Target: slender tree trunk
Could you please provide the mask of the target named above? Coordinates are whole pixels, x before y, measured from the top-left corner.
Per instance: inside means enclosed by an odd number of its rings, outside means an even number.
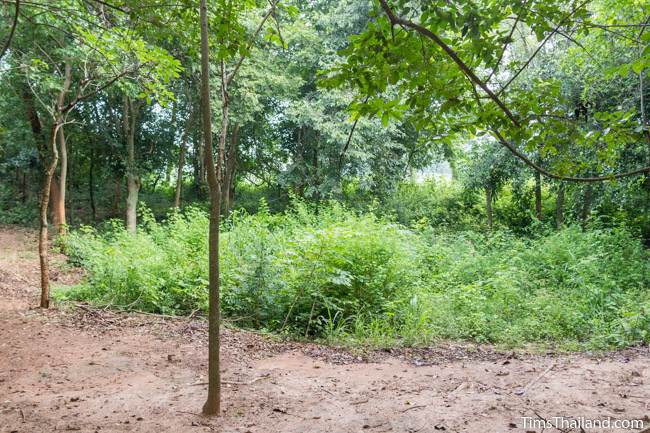
[[[66,216],[66,209],[65,205],[66,201],[67,175],[68,168],[67,147],[63,126],[61,126],[58,132],[60,167],[58,183],[58,193],[54,207],[57,217],[54,219],[58,222],[55,223],[59,234],[63,236],[66,232],[67,223]]]
[[[68,160],[67,145],[64,130],[62,122],[58,127],[57,137],[59,145],[59,154],[60,166],[57,193],[53,198],[52,203],[52,207],[54,215],[53,222],[59,234],[63,236],[66,232],[67,223],[66,216],[66,206],[65,208],[66,199]],[[59,97],[60,104],[58,106],[62,108],[63,102],[71,85],[72,75],[72,69],[70,63],[65,63],[65,70],[64,87]]]
[[[126,211],[126,221],[127,231],[132,234],[135,234],[137,229],[137,208],[140,185],[139,179],[134,174],[129,174],[127,178],[127,188]]]
[[[39,231],[38,244],[40,268],[41,296],[40,304],[42,308],[49,308],[50,299],[49,294],[48,227],[47,215],[49,200],[50,186],[58,158],[55,140],[56,138],[56,129],[54,124],[53,133],[48,139],[44,138],[40,118],[35,108],[32,94],[26,85],[22,95],[25,104],[27,119],[29,120],[34,138],[39,145],[39,152],[44,170],[41,188],[39,196]],[[48,146],[52,147],[49,164],[47,160],[49,151]]]
[[[591,214],[591,207],[593,191],[593,186],[590,184],[586,184],[584,191],[583,200],[583,204],[581,213],[582,229],[585,230],[589,218]]]
[[[493,191],[492,187],[489,186],[485,188],[486,208],[488,229],[491,230],[493,229],[493,208],[492,210]]]
[[[207,399],[203,407],[203,413],[207,415],[219,415],[221,404],[220,347],[220,292],[219,269],[219,235],[223,179],[224,157],[229,121],[229,99],[228,86],[244,60],[243,55],[231,73],[227,73],[224,59],[220,60],[221,84],[220,88],[221,102],[221,126],[216,166],[213,160],[212,147],[212,132],[210,98],[208,25],[206,0],[200,0],[201,48],[201,93],[203,134],[205,142],[205,163],[207,170],[207,177],[210,193],[209,256],[209,311],[208,316],[209,330],[208,393]],[[271,8],[260,23],[253,38],[257,36],[264,23],[275,10],[275,2],[271,2]]]
[[[237,145],[239,137],[239,124],[235,124],[232,131],[226,160],[224,177],[223,182],[224,187],[223,196],[223,209],[224,215],[228,215],[232,206],[232,201],[234,194],[234,189],[235,173],[237,162]]]
[[[565,188],[565,184],[562,182],[560,182],[556,199],[556,226],[559,230],[563,226],[564,222],[564,210]]]
[[[114,187],[113,201],[112,208],[112,217],[120,217],[120,204],[122,200],[121,196],[122,188],[122,180],[121,176],[115,178]]]
[[[40,270],[41,293],[40,306],[44,308],[49,308],[50,304],[49,277],[49,236],[47,215],[50,198],[50,189],[58,161],[57,137],[59,130],[65,123],[64,103],[71,84],[71,70],[70,65],[66,64],[63,88],[55,101],[55,113],[49,137],[45,140],[42,133],[42,124],[33,103],[33,94],[26,88],[23,97],[27,111],[27,116],[31,125],[32,132],[38,143],[41,143],[41,159],[44,168],[39,207],[39,234],[38,243]]]
[[[205,415],[220,415],[221,409],[220,343],[219,242],[219,234],[221,199],[220,178],[222,154],[218,156],[216,169],[212,154],[212,135],[209,72],[209,56],[206,0],[200,0],[201,48],[201,87],[202,121],[204,143],[205,165],[208,173],[207,177],[210,193],[209,254],[209,310],[208,317],[209,323],[208,376],[208,396],[202,410]],[[224,122],[227,127],[228,102],[226,97],[222,110],[222,127],[221,136],[225,135]],[[226,95],[224,70],[222,62],[222,99]]]
[[[542,220],[542,185],[541,174],[537,171],[535,171],[535,212],[537,220],[540,221]]]
[[[200,186],[204,185],[207,181],[207,174],[205,164],[205,140],[202,135],[199,140],[200,140],[199,166],[199,178],[198,183]]]
[[[39,241],[38,246],[40,267],[41,289],[41,297],[40,304],[41,308],[49,308],[50,304],[49,277],[49,239],[47,215],[50,196],[50,190],[55,169],[58,162],[58,152],[56,143],[57,130],[59,126],[56,121],[52,128],[50,139],[50,147],[49,152],[51,153],[49,164],[45,164],[44,160],[45,169],[41,191],[39,219]]]
[[[59,198],[60,194],[60,184],[54,173],[52,178],[52,182],[50,183],[49,204],[50,213],[51,217],[51,221],[54,226],[58,228],[62,224],[60,208],[59,210],[60,200]]]
[[[648,158],[650,161],[650,128],[648,124],[648,119],[646,111],[644,90],[644,76],[647,72],[642,69],[639,73],[639,87],[640,105],[641,119],[642,123],[643,133],[646,139],[648,151]],[[643,57],[643,46],[640,44],[639,48],[640,56]]]
[[[22,203],[26,203],[26,202],[28,198],[28,194],[26,178],[26,172],[24,171],[22,172],[21,189],[21,197]]]
[[[179,156],[177,176],[175,193],[174,208],[180,208],[182,191],[183,177],[183,170],[185,163],[185,146],[181,145],[179,152]]]
[[[235,194],[236,182],[235,172],[233,172],[233,176],[230,178],[230,182],[228,190],[229,202],[229,212],[231,211],[234,205],[235,198]]]
[[[95,160],[94,149],[91,149],[89,168],[88,186],[89,198],[92,214],[92,218],[93,222],[96,222],[97,216],[95,199],[94,194],[94,166]]]
[[[166,167],[164,182],[164,185],[167,186],[171,185],[171,178],[173,170],[173,167],[170,165]],[[155,191],[155,186],[154,189]]]
[[[127,231],[132,234],[136,234],[137,220],[137,212],[138,196],[141,185],[135,162],[135,149],[134,145],[135,135],[135,128],[137,112],[136,104],[133,103],[128,96],[124,96],[123,125],[127,148],[127,188],[126,211],[126,221]]]
[[[198,148],[196,154],[196,166],[194,182],[194,187],[198,198],[202,200],[205,196],[205,189],[207,181],[207,175],[205,167],[205,144],[203,134],[201,134],[196,141],[198,144]]]
[[[201,138],[193,137],[192,139],[193,145],[192,162],[194,171],[193,176],[193,186],[196,192],[198,193],[202,179],[203,151],[203,142]],[[202,131],[201,136],[202,138]]]
[[[187,144],[191,127],[193,123],[193,113],[190,107],[190,111],[183,134],[179,151],[179,156],[176,186],[175,194],[174,207],[179,208],[181,203],[181,199],[183,179],[183,171],[185,164],[185,159]]]

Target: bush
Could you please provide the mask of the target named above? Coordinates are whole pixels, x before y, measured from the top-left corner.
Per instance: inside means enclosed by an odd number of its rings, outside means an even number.
[[[475,193],[465,191],[457,184],[440,180],[431,180],[422,184],[408,183],[402,183],[395,192],[387,198],[384,208],[390,212],[394,212],[397,222],[409,226],[422,226],[427,225],[441,229],[464,230],[481,227],[484,223],[485,218],[481,200]]]
[[[554,342],[570,346],[577,344],[592,347],[621,346],[650,341],[648,322],[650,301],[650,265],[648,254],[638,241],[622,230],[596,230],[585,233],[576,228],[570,228],[534,239],[521,239],[507,233],[498,233],[491,236],[468,233],[460,235],[443,235],[427,234],[431,253],[429,259],[432,272],[427,289],[414,294],[410,302],[403,304],[400,314],[405,319],[394,326],[384,326],[392,337],[412,336],[413,341],[420,342],[438,338],[470,340],[480,342],[502,343],[513,346],[529,342],[541,343]]]
[[[157,224],[146,211],[141,217],[144,226],[134,236],[126,232],[121,221],[108,221],[101,234],[89,227],[84,227],[69,234],[65,240],[65,250],[72,262],[88,270],[88,277],[84,283],[61,296],[88,300],[117,307],[169,314],[174,313],[184,313],[207,306],[206,279],[204,268],[207,262],[207,245],[205,234],[208,219],[203,212],[190,208],[184,216],[174,212],[164,224]]]
[[[16,199],[18,193],[9,186],[9,184],[0,183],[0,224],[5,224],[9,225],[16,224],[26,226],[32,226],[37,224],[38,220],[39,205],[36,197],[31,197],[24,204]]]
[[[222,307],[225,314],[243,325],[311,334],[321,332],[329,316],[344,321],[360,313],[380,313],[389,301],[404,292],[412,291],[422,278],[417,250],[418,236],[396,225],[387,223],[370,214],[359,216],[335,204],[313,209],[302,203],[296,203],[285,215],[273,216],[264,205],[258,214],[235,213],[224,225],[221,240],[221,259]],[[128,235],[119,222],[110,223],[101,234],[88,227],[73,233],[66,239],[66,249],[72,261],[89,270],[89,277],[84,284],[60,295],[65,298],[80,298],[118,307],[165,313],[183,313],[207,306],[207,216],[199,210],[191,209],[184,214],[173,213],[165,223],[158,224],[145,211],[141,218],[142,226],[136,236]]]
[[[373,212],[358,214],[334,203],[314,207],[296,201],[284,214],[272,215],[263,201],[256,215],[236,211],[224,224],[221,245],[222,306],[225,317],[242,326],[301,335],[390,344],[419,344],[447,338],[515,345],[552,342],[571,347],[625,346],[650,341],[650,265],[648,254],[638,240],[622,229],[601,229],[584,232],[576,227],[523,239],[510,233],[445,232],[431,227],[415,231],[376,216]],[[138,235],[127,235],[120,223],[112,223],[99,232],[88,228],[71,233],[65,243],[71,259],[90,271],[85,283],[58,296],[154,312],[182,314],[207,306],[207,214],[195,208],[182,213],[172,213],[164,223],[156,223],[145,210]]]

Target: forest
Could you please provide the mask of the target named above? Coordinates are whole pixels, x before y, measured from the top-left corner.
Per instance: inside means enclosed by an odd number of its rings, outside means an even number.
[[[647,431],[650,383],[650,3],[643,0],[0,0],[0,221],[0,432],[70,430],[93,431],[355,432],[514,431]]]

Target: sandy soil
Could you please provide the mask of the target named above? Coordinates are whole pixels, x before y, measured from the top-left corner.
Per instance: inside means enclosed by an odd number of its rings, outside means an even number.
[[[8,227],[0,228],[0,432],[80,431],[85,432],[346,432],[539,432],[543,429],[524,425],[523,417],[551,420],[555,416],[644,420],[650,428],[650,350],[642,348],[601,355],[539,355],[499,353],[487,347],[476,348],[449,344],[431,348],[355,353],[309,344],[278,342],[249,332],[224,330],[222,348],[224,384],[223,417],[209,419],[198,415],[206,394],[206,328],[203,319],[176,319],[137,314],[124,314],[81,307],[43,311],[37,308],[37,258],[34,232]],[[70,284],[79,278],[78,272],[62,270],[63,258],[59,257],[51,278],[58,284]]]

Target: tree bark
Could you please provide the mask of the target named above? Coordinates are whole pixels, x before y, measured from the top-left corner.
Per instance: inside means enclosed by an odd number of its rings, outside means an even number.
[[[199,167],[199,175],[198,184],[203,187],[207,181],[207,173],[205,165],[205,140],[203,136],[201,136],[200,139]]]
[[[57,215],[55,219],[56,223],[55,224],[58,231],[59,235],[65,235],[67,224],[65,202],[66,204],[67,173],[68,169],[67,148],[66,140],[63,126],[60,126],[58,133],[60,165],[58,184],[58,193],[54,204],[54,209]]]
[[[209,56],[206,0],[200,0],[201,52],[201,94],[205,163],[210,193],[209,254],[209,308],[208,319],[209,323],[208,374],[208,396],[202,410],[205,415],[220,415],[221,409],[220,343],[220,313],[219,258],[219,236],[221,193],[220,183],[221,161],[222,155],[218,155],[216,170],[212,153],[212,135],[209,72]],[[228,118],[228,102],[226,97],[222,110],[222,129]],[[225,82],[223,62],[221,63],[222,85],[221,93],[223,101],[227,91],[224,87]],[[221,136],[225,135],[225,130],[221,130]],[[221,152],[221,138],[220,140],[220,154]]]
[[[91,208],[92,214],[92,218],[93,222],[96,222],[97,216],[95,199],[94,194],[94,168],[95,158],[94,149],[91,149],[88,178],[88,184],[89,200]]]
[[[565,189],[565,185],[562,181],[559,185],[558,191],[556,199],[556,227],[559,229],[563,227],[564,221],[564,207]]]
[[[493,208],[492,210],[493,191],[492,187],[489,186],[485,188],[486,207],[487,221],[488,229],[491,230],[493,229]]]
[[[21,188],[21,199],[23,204],[27,202],[28,196],[27,184],[26,179],[26,173],[23,169],[22,173]]]
[[[541,174],[536,171],[535,174],[535,214],[538,221],[542,221],[542,187]]]
[[[124,135],[126,140],[127,150],[127,188],[126,211],[126,225],[128,233],[135,234],[137,229],[137,212],[138,196],[141,185],[135,162],[135,128],[137,113],[137,106],[126,94],[124,97],[123,121]]]
[[[51,146],[49,151],[51,152],[49,164],[46,165],[41,192],[39,219],[39,242],[38,246],[40,267],[41,291],[40,307],[45,309],[49,308],[50,304],[49,275],[49,238],[47,214],[50,196],[50,188],[58,160],[58,152],[56,144],[57,130],[60,125],[56,121],[52,127],[50,139]]]
[[[237,164],[237,146],[239,138],[239,124],[235,124],[231,133],[230,141],[226,160],[224,177],[223,182],[224,187],[223,198],[223,209],[224,215],[228,215],[230,211],[234,197],[234,192],[235,172]]]
[[[50,191],[54,174],[59,158],[57,146],[57,138],[59,130],[65,123],[65,112],[64,108],[65,98],[70,88],[71,82],[71,71],[70,64],[65,64],[65,76],[62,90],[58,93],[54,106],[54,115],[50,133],[48,138],[43,137],[42,126],[39,115],[34,106],[33,95],[27,87],[23,93],[28,118],[34,137],[39,145],[40,155],[44,170],[41,189],[39,208],[39,233],[38,242],[41,290],[40,307],[49,309],[50,303],[49,278],[49,233],[47,216],[50,198]]]
[[[186,145],[182,144],[179,150],[179,156],[177,176],[176,183],[175,195],[174,206],[176,208],[180,208],[182,191],[183,175],[183,170],[185,163],[185,146]]]
[[[644,87],[644,76],[647,72],[642,69],[639,73],[639,85],[640,107],[642,125],[643,133],[646,139],[648,151],[648,159],[650,162],[650,128],[648,124],[648,120],[646,112],[645,102]],[[643,47],[640,43],[639,50],[641,58],[643,55]]]
[[[57,194],[54,198],[52,206],[55,216],[53,220],[59,235],[65,235],[67,227],[66,213],[66,209],[65,205],[66,201],[67,177],[68,166],[67,147],[63,124],[61,122],[58,126],[57,138],[59,145],[59,154],[60,166],[58,182],[58,189]],[[64,76],[64,84],[63,89],[59,97],[60,104],[58,105],[57,109],[61,110],[72,81],[72,69],[70,63],[66,61]]]
[[[221,59],[220,63],[221,81],[220,92],[222,105],[221,110],[221,127],[216,166],[213,160],[212,147],[212,132],[210,98],[208,25],[206,0],[200,0],[201,54],[201,94],[203,133],[205,145],[205,163],[210,194],[209,255],[209,311],[208,316],[209,330],[208,395],[202,411],[206,415],[219,415],[221,403],[220,348],[220,292],[219,269],[219,236],[223,179],[224,157],[229,121],[229,98],[228,87],[242,64],[245,56],[241,56],[230,73],[226,71],[225,60]],[[275,9],[276,3],[272,0],[271,7],[258,26],[252,39],[256,38],[262,28],[264,23],[271,15]]]
[[[120,176],[115,178],[114,187],[113,201],[112,206],[112,217],[120,217],[120,204],[122,200],[121,196],[122,188],[122,176]]]
[[[185,159],[187,144],[191,127],[193,123],[193,116],[194,116],[192,108],[190,106],[190,111],[184,130],[179,151],[179,156],[175,195],[174,206],[175,208],[179,208],[181,203],[181,199],[183,179],[183,171],[185,164]]]
[[[54,174],[50,183],[49,204],[51,219],[52,224],[57,228],[62,224],[62,218],[60,209],[58,208],[60,204],[60,185],[59,181]]]
[[[591,184],[585,186],[583,198],[583,204],[581,213],[582,229],[585,230],[589,218],[591,214],[591,205],[593,192],[593,188]]]

